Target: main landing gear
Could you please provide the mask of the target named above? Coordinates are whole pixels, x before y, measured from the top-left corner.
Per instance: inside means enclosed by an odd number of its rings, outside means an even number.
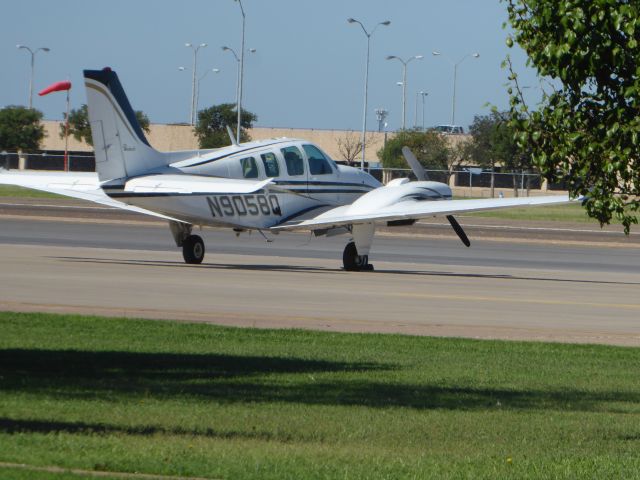
[[[197,235],[188,235],[183,241],[182,250],[183,248],[183,258],[187,264],[199,264],[203,261],[205,253],[205,248],[204,243],[201,237]]]
[[[368,257],[373,238],[375,228],[373,223],[367,223],[363,224],[356,224],[349,227],[354,241],[349,242],[346,246],[343,253],[343,263],[345,271],[371,271],[375,268],[369,262]]]
[[[372,264],[369,264],[368,259],[368,255],[359,255],[356,247],[355,242],[351,242],[346,245],[343,254],[343,263],[345,271],[371,271],[374,269]]]
[[[169,224],[175,242],[178,247],[182,247],[184,261],[188,264],[199,264],[203,261],[205,253],[205,248],[203,240],[200,236],[191,234],[193,225],[179,222],[170,221]]]

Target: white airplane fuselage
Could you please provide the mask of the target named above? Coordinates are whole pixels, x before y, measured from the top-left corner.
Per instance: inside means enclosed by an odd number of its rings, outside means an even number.
[[[146,183],[144,188],[135,188],[137,178],[129,179],[126,192],[121,186],[113,188],[107,183],[102,187],[108,195],[123,202],[187,220],[194,224],[231,226],[243,229],[265,229],[310,212],[318,213],[341,205],[350,204],[359,197],[381,186],[380,182],[367,173],[355,168],[337,164],[312,143],[293,139],[273,139],[206,151],[200,155],[176,162],[151,174],[152,178],[161,174],[163,180],[172,175],[187,175],[244,181],[251,183],[271,179],[265,187],[249,193],[220,193],[212,194],[163,192],[161,187],[155,190]]]
[[[171,217],[178,217],[196,225],[229,226],[241,229],[267,229],[294,219],[299,220],[305,215],[315,215],[338,206],[351,204],[360,197],[382,186],[373,176],[359,169],[337,164],[314,144],[303,140],[283,138],[247,143],[203,152],[199,155],[175,162],[139,179],[134,178],[128,181],[126,192],[120,186],[113,188],[108,183],[102,187],[107,194],[113,198],[138,207],[151,209]],[[214,194],[163,192],[162,186],[171,175],[184,175],[236,180],[250,184],[271,179],[262,189],[246,193],[218,193]],[[450,190],[446,185],[435,182],[427,182],[435,187],[433,200],[450,198]],[[153,184],[156,177],[163,181],[155,188]]]

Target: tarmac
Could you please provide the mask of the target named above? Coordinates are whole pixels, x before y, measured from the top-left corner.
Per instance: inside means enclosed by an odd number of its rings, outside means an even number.
[[[134,219],[113,219],[93,213],[87,218],[71,211],[62,217],[43,217],[41,208],[33,208],[33,216],[3,212],[0,216],[0,310],[50,312],[181,320],[261,328],[298,328],[350,332],[368,332],[498,339],[611,344],[640,347],[640,246],[636,238],[612,237],[606,234],[582,242],[539,239],[515,235],[509,228],[491,230],[491,236],[469,232],[473,247],[467,250],[451,232],[411,235],[384,232],[375,239],[372,255],[375,272],[346,272],[341,269],[341,254],[346,238],[313,239],[303,234],[282,234],[269,244],[259,235],[235,237],[229,230],[205,229],[203,233],[208,251],[203,265],[184,265],[165,224]]]

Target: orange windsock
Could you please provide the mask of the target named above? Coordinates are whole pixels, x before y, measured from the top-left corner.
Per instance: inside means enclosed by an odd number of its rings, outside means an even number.
[[[40,91],[38,95],[43,96],[53,92],[70,90],[72,85],[70,81],[61,81],[53,84]]]

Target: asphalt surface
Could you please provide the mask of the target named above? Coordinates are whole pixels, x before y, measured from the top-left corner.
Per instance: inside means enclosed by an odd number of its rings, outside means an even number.
[[[636,240],[604,234],[579,243],[567,232],[568,240],[541,241],[544,227],[535,235],[513,233],[512,225],[487,230],[467,228],[473,246],[467,249],[445,226],[423,225],[410,236],[383,231],[375,239],[371,254],[375,272],[350,273],[341,270],[341,254],[347,237],[313,238],[306,234],[280,234],[269,243],[257,233],[236,235],[230,230],[205,229],[201,232],[208,251],[203,266],[185,266],[166,225],[136,217],[109,217],[116,214],[95,208],[88,216],[71,209],[47,219],[41,207],[29,207],[30,215],[0,212],[0,306],[1,310],[46,311],[177,319],[259,327],[287,327],[473,337],[640,345],[640,246]]]

